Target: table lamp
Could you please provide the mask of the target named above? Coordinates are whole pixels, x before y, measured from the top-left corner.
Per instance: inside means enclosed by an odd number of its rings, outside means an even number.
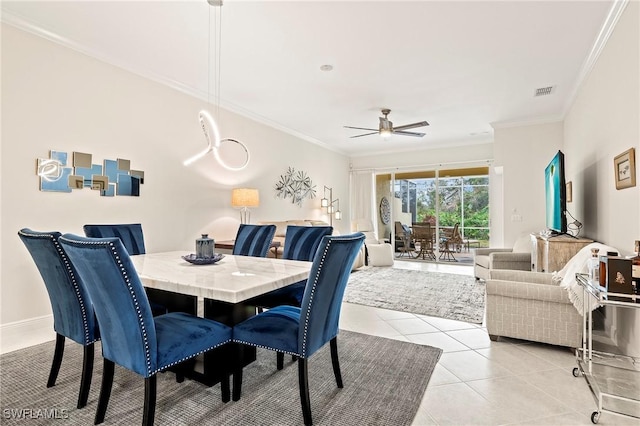
[[[245,224],[250,222],[250,214],[249,207],[259,207],[259,193],[257,189],[247,188],[236,188],[232,190],[231,203],[232,207],[241,209],[240,214],[241,223]]]

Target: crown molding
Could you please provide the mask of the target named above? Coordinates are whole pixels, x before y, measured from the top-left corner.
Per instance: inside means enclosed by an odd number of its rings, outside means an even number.
[[[428,141],[429,146],[419,148],[413,147],[395,148],[372,150],[362,153],[353,153],[349,154],[349,158],[357,158],[405,153],[415,153],[428,152],[437,149],[444,149],[491,144],[493,143],[493,136],[489,136],[473,139],[457,139],[432,141]]]
[[[615,0],[592,47],[580,70],[578,77],[575,81],[570,93],[565,102],[563,110],[563,117],[566,115],[573,104],[580,88],[587,78],[595,65],[601,53],[606,45],[616,26],[620,17],[629,3],[629,0]]]
[[[309,136],[270,120],[264,117],[254,113],[228,101],[221,100],[220,105],[225,109],[252,120],[270,127],[320,146],[328,150],[344,155],[348,155],[345,151],[337,149],[336,147],[329,145],[315,138]],[[204,94],[201,99],[206,100]]]
[[[145,69],[140,69],[107,55],[102,54],[82,44],[75,42],[56,33],[48,30],[13,13],[2,10],[1,21],[16,28],[76,51],[85,55],[139,76],[171,88],[189,96],[199,99],[205,102],[209,101],[206,92],[199,90],[175,80],[156,74]],[[220,107],[256,122],[278,130],[342,155],[349,155],[344,151],[340,150],[319,140],[277,123],[243,108],[230,102],[220,99]]]
[[[498,122],[493,122],[489,124],[495,129],[518,127],[532,125],[547,124],[559,121],[563,121],[567,114],[577,95],[580,88],[588,76],[595,65],[602,51],[606,45],[619,19],[629,2],[629,0],[615,0],[591,49],[590,53],[585,60],[567,98],[560,115],[556,116],[541,117],[529,119]]]
[[[495,129],[510,128],[545,124],[549,124],[563,121],[565,115],[551,115],[553,116],[536,117],[536,118],[517,120],[511,120],[498,122],[494,122],[488,123]]]

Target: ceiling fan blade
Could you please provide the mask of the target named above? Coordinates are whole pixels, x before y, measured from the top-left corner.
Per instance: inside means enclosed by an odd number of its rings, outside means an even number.
[[[423,137],[427,134],[424,133],[413,132],[401,131],[397,131],[395,128],[392,133],[394,134],[406,136]]]
[[[346,126],[342,126],[345,128],[361,130],[376,131],[377,133],[378,129],[364,128],[358,127]]]
[[[374,131],[376,132],[367,133],[354,136],[349,137],[352,138],[356,138],[364,136],[372,135],[380,133],[378,131]]]
[[[399,126],[394,127],[394,130],[407,130],[413,128],[427,126],[430,124],[426,121],[421,121],[423,122],[419,122],[405,125]]]

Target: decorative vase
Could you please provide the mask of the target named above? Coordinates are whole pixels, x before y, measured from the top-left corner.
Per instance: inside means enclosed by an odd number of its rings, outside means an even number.
[[[207,234],[202,234],[201,238],[196,239],[196,258],[212,258],[214,255],[214,248],[215,244],[214,239],[209,238]]]

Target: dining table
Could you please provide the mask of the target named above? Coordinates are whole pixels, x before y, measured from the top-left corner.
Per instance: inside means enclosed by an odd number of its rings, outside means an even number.
[[[185,251],[171,251],[130,256],[140,279],[145,287],[149,300],[166,308],[168,312],[184,312],[215,320],[232,327],[256,314],[256,306],[251,304],[251,299],[268,292],[307,279],[313,262],[270,258],[230,255],[225,255],[215,262],[207,264],[193,264],[184,259]],[[186,372],[186,376],[210,386],[217,383],[227,375],[256,360],[256,348],[233,343],[215,349],[206,353],[202,360],[202,365]]]

